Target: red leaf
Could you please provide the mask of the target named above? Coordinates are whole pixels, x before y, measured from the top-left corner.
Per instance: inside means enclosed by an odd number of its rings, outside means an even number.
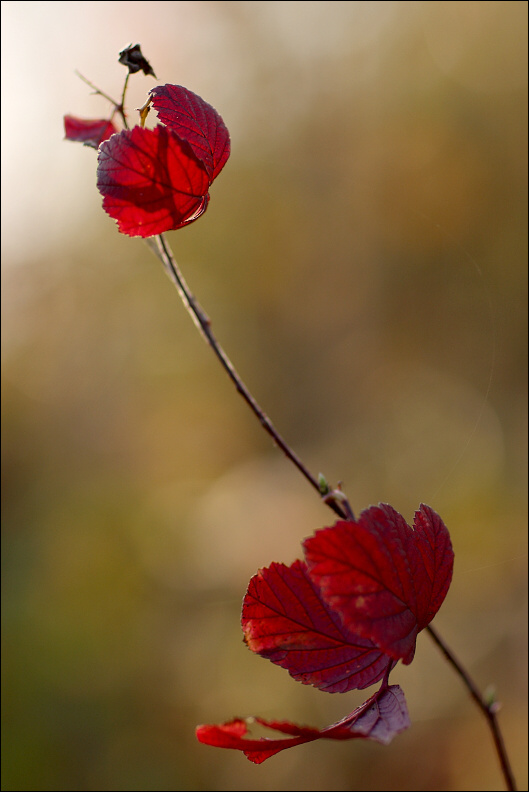
[[[406,665],[413,659],[417,634],[431,621],[442,603],[450,585],[453,567],[453,552],[448,532],[440,517],[429,507],[422,505],[415,515],[413,530],[390,505],[383,504],[365,510],[357,521],[339,521],[334,527],[322,529],[303,543],[310,575],[320,587],[324,600],[339,613],[345,626],[353,633],[371,639],[382,651],[397,660],[401,657]]]
[[[398,685],[383,688],[352,713],[340,721],[320,730],[314,728],[300,726],[287,721],[267,721],[261,718],[239,719],[220,725],[202,725],[197,727],[196,736],[200,742],[213,746],[241,750],[251,762],[259,764],[282,750],[322,738],[341,740],[356,739],[369,739],[386,745],[390,743],[394,736],[408,728],[410,723],[404,694]],[[248,722],[256,722],[262,726],[290,735],[290,738],[273,739],[269,738],[248,739],[244,736],[248,733]]]
[[[242,609],[242,626],[246,643],[250,649],[289,671],[294,679],[332,693],[365,688],[381,679],[390,661],[370,640],[353,635],[343,626],[339,617],[322,598],[317,585],[310,579],[306,565],[297,559],[290,567],[273,562],[269,568],[261,569],[250,581]]]
[[[206,171],[187,146],[165,127],[159,126],[152,130],[136,127],[130,130],[124,130],[101,145],[98,156],[97,185],[103,197],[103,208],[118,224],[120,231],[131,236],[147,237],[182,227],[195,220],[206,210],[209,199],[208,189],[209,181]]]
[[[230,155],[230,142],[229,133],[221,117],[213,107],[193,92],[181,86],[167,84],[163,86],[158,86],[150,91],[153,97],[152,103],[158,114],[159,120],[189,144],[197,158],[204,164],[211,183],[221,170]]]
[[[81,119],[67,114],[64,118],[65,138],[73,141],[82,142],[97,149],[101,142],[107,139],[117,131],[113,123],[106,119]]]

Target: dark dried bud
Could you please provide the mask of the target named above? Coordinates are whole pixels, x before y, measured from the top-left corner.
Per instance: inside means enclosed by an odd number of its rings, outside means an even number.
[[[130,45],[119,53],[119,62],[128,67],[129,71],[129,74],[133,74],[141,70],[142,70],[146,76],[150,74],[156,78],[156,76],[151,66],[147,60],[143,55],[139,44],[134,45]]]

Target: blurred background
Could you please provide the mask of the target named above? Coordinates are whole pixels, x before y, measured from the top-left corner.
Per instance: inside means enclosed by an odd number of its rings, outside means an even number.
[[[219,109],[232,135],[232,157],[211,190],[211,204],[201,221],[168,236],[189,285],[212,320],[214,331],[260,404],[311,471],[343,484],[355,511],[388,501],[410,521],[421,501],[440,512],[451,533],[456,555],[454,583],[434,624],[483,690],[493,684],[503,707],[499,717],[520,789],[527,788],[527,612],[526,607],[527,523],[527,4],[523,2],[2,2],[2,122],[3,786],[7,790],[498,790],[504,786],[485,721],[426,633],[419,637],[416,660],[391,676],[406,692],[413,727],[390,744],[318,742],[287,751],[257,768],[238,753],[197,744],[194,726],[253,714],[323,727],[347,714],[365,699],[365,691],[333,696],[300,684],[244,647],[238,619],[247,582],[259,567],[300,557],[302,539],[335,518],[262,431],[198,334],[161,267],[142,241],[122,236],[100,207],[93,150],[63,140],[62,116],[106,117],[110,106],[75,75],[76,69],[111,96],[119,98],[126,71],[117,61],[119,50],[138,41],[162,83],[184,84]],[[131,78],[127,104],[132,118],[156,80],[141,73]]]

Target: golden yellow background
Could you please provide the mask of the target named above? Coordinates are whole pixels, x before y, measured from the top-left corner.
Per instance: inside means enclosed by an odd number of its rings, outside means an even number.
[[[117,55],[127,44],[140,42],[161,83],[182,83],[218,108],[232,134],[232,157],[211,190],[211,203],[203,219],[168,236],[185,276],[246,383],[280,431],[315,475],[342,482],[356,512],[378,501],[389,502],[409,520],[421,501],[439,511],[450,530],[456,554],[454,583],[434,624],[483,690],[492,683],[503,706],[499,717],[520,789],[527,788],[526,578],[527,434],[527,3],[516,2],[2,2],[3,597],[3,785],[4,790],[496,790],[504,787],[485,721],[426,633],[419,637],[416,660],[391,674],[406,692],[413,727],[389,745],[322,741],[286,751],[257,768],[242,755],[197,744],[194,726],[253,714],[323,727],[352,711],[366,694],[329,695],[294,682],[287,672],[250,653],[241,642],[240,607],[248,580],[261,565],[298,558],[302,539],[334,518],[261,430],[199,336],[159,264],[142,241],[123,237],[103,211],[95,183],[96,152],[63,140],[62,116],[104,117],[110,107],[74,75],[75,69],[117,98],[126,75]],[[155,81],[141,74],[132,77],[128,103],[132,119]]]

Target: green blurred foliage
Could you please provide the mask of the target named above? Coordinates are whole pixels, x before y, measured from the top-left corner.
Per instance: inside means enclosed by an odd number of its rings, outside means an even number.
[[[213,189],[210,207],[200,222],[168,236],[189,284],[212,319],[214,330],[263,408],[315,475],[321,470],[333,484],[341,479],[355,511],[385,500],[410,519],[422,500],[441,513],[451,532],[456,554],[454,583],[435,624],[482,688],[493,682],[504,707],[499,717],[521,789],[526,782],[526,537],[527,185],[526,4],[517,2],[273,3],[131,3],[177,37],[190,26],[189,15],[213,14],[217,28],[211,53],[196,36],[196,58],[207,59],[212,95],[226,93],[226,109],[213,100],[233,134],[232,157]],[[334,519],[259,428],[195,330],[161,268],[142,241],[121,237],[107,217],[92,210],[82,227],[66,227],[60,253],[32,254],[3,269],[3,787],[7,790],[204,790],[499,789],[503,783],[484,721],[427,636],[420,637],[416,661],[391,676],[406,691],[413,727],[390,745],[316,743],[291,750],[256,768],[238,753],[204,747],[195,742],[194,725],[254,714],[323,726],[353,710],[364,695],[331,696],[295,683],[286,672],[252,655],[243,645],[238,616],[247,581],[258,567],[299,556],[301,539]],[[160,54],[142,47],[157,73],[177,58],[161,31]],[[218,88],[220,52],[233,87]],[[57,115],[73,111],[54,96]],[[80,29],[88,5],[78,3]]]

